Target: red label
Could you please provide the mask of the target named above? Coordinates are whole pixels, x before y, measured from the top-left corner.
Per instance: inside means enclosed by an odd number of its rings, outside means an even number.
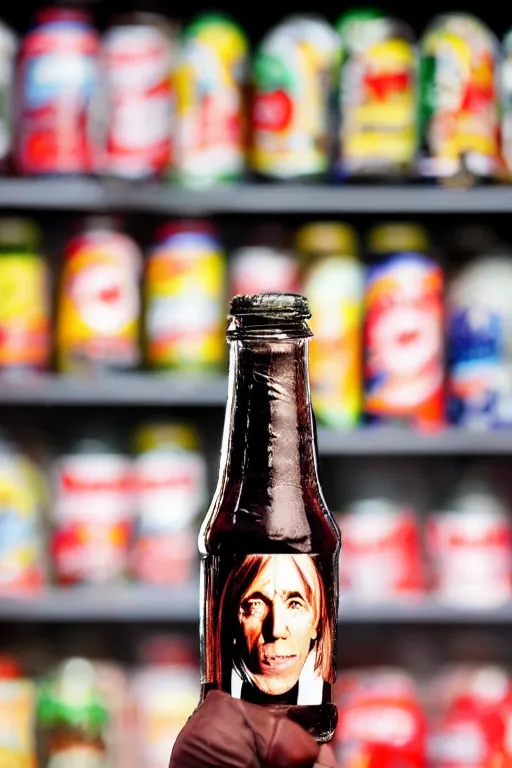
[[[258,130],[273,132],[281,132],[287,129],[290,125],[292,121],[293,109],[293,103],[288,94],[282,90],[277,90],[270,93],[260,93],[256,95],[253,106],[253,126]]]

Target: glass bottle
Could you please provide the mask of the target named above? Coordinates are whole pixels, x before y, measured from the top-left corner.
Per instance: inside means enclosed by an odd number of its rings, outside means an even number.
[[[231,302],[231,320],[227,333],[230,350],[229,391],[218,485],[200,534],[202,609],[201,621],[202,699],[212,689],[222,689],[233,696],[277,710],[299,723],[319,741],[327,741],[334,733],[338,713],[330,697],[336,666],[337,578],[340,541],[338,528],[325,504],[318,477],[315,424],[311,404],[308,371],[309,309],[306,298],[295,294],[258,294],[234,297]]]

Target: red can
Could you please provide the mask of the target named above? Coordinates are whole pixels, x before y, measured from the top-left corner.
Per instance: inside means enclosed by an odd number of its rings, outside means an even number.
[[[15,164],[18,172],[26,175],[87,173],[93,170],[95,152],[92,138],[93,116],[93,97],[96,90],[99,46],[99,39],[88,14],[80,10],[50,8],[37,13],[35,24],[21,44],[18,71],[16,120]]]
[[[104,81],[106,92],[106,154],[102,164],[107,173],[128,178],[138,178],[156,176],[168,166],[172,158],[171,130],[173,109],[171,83],[171,72],[177,44],[177,30],[158,14],[134,13],[121,17],[112,24],[104,39],[102,56]]]

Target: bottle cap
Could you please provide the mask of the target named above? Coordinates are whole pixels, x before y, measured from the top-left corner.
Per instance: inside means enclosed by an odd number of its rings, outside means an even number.
[[[38,225],[34,220],[26,218],[10,217],[2,217],[0,220],[0,247],[6,249],[12,247],[17,248],[21,247],[28,248],[35,250],[39,249],[41,238],[41,231]]]
[[[297,294],[279,293],[261,293],[263,294],[241,295],[234,296],[230,304],[230,315],[237,317],[248,315],[274,315],[279,318],[288,315],[292,315],[302,319],[310,318],[311,316],[307,299],[303,296]]]
[[[159,449],[177,449],[194,451],[199,449],[199,439],[196,431],[193,426],[188,424],[175,422],[168,422],[152,421],[143,424],[136,431],[134,437],[134,448],[137,453],[142,453],[148,451]]]
[[[378,225],[372,228],[368,235],[368,248],[371,253],[376,254],[384,254],[398,251],[418,251],[423,253],[428,251],[430,246],[429,238],[426,230],[421,226],[416,224],[396,222],[398,223],[386,223]]]
[[[296,247],[303,252],[317,254],[343,254],[357,255],[358,251],[358,239],[354,228],[347,224],[335,224],[327,222],[318,222],[303,226],[299,230],[296,237]]]

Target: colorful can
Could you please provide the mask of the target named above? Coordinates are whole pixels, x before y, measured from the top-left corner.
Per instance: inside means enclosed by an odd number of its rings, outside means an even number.
[[[499,76],[497,68],[498,44],[491,32],[481,21],[468,14],[459,13],[437,16],[425,33],[421,42],[420,113],[421,151],[418,170],[425,177],[450,178],[464,171],[478,177],[494,176],[500,165],[498,96]]]
[[[176,95],[176,130],[173,175],[178,182],[187,186],[202,186],[239,179],[245,170],[246,136],[244,112],[245,88],[248,57],[248,45],[245,35],[239,25],[223,14],[209,13],[200,15],[185,29],[181,50],[173,79]]]
[[[297,234],[297,247],[305,256],[303,291],[308,300],[312,316],[310,324],[314,335],[310,343],[309,364],[314,410],[320,422],[336,428],[353,427],[359,422],[362,408],[362,329],[364,302],[364,269],[358,258],[358,245],[356,233],[350,225],[323,223],[305,225]]]
[[[148,583],[171,584],[190,582],[195,573],[197,549],[197,518],[206,502],[206,463],[199,447],[199,440],[194,428],[184,424],[162,422],[148,424],[138,429],[135,436],[136,457],[134,462],[135,524],[133,543],[131,551],[131,572],[137,580]]]
[[[157,176],[168,167],[171,160],[171,142],[173,111],[171,80],[172,69],[177,52],[177,30],[159,15],[147,13],[134,13],[121,17],[109,28],[103,42],[103,67],[105,93],[106,153],[103,165],[107,173],[127,178],[140,178]]]
[[[292,240],[288,229],[277,222],[266,222],[252,227],[247,234],[244,245],[229,256],[229,282],[231,295],[273,292],[296,293],[300,292],[300,266],[292,247]]]
[[[213,227],[205,221],[190,220],[165,225],[157,232],[156,243],[147,259],[144,286],[144,297],[146,312],[146,361],[151,368],[169,369],[218,369],[222,367],[225,357],[223,334],[225,323],[224,297],[226,268],[225,259]]]
[[[365,352],[365,385],[364,404],[365,418],[368,423],[395,423],[411,425],[424,430],[441,428],[444,422],[443,274],[439,265],[428,254],[428,237],[421,227],[405,224],[388,224],[375,227],[369,234],[369,249],[373,257],[373,264],[368,269],[366,285]]]
[[[292,16],[281,23],[266,36],[257,50],[253,70],[253,90],[250,161],[251,168],[257,175],[277,179],[291,179],[305,177],[323,177],[329,169],[331,156],[332,103],[336,68],[339,54],[339,41],[335,30],[323,19],[312,16]]]
[[[488,252],[472,260],[461,268],[449,285],[447,305],[448,373],[448,412],[451,423],[471,429],[491,429],[512,426],[512,315],[510,301],[512,286],[512,252],[491,247]]]
[[[340,112],[337,169],[339,177],[358,176],[392,177],[412,175],[418,143],[416,95],[417,77],[417,57],[412,30],[401,21],[370,12],[356,11],[343,15],[337,25],[341,37],[343,56],[340,72]]]
[[[15,62],[18,45],[18,39],[12,30],[2,22],[0,22],[0,170],[5,173],[10,167],[13,136],[13,107],[15,83]]]
[[[140,360],[139,326],[140,304],[139,280],[142,268],[142,255],[134,241],[122,232],[117,221],[106,216],[90,217],[80,232],[70,240],[65,252],[58,305],[56,335],[58,369],[64,372],[81,372],[131,369],[137,366]]]
[[[35,25],[21,43],[17,91],[15,160],[18,172],[26,175],[49,174],[77,174],[90,172],[94,169],[96,149],[93,134],[94,108],[93,99],[98,80],[99,39],[86,12],[75,9],[48,8],[37,13]]]
[[[46,263],[39,251],[41,234],[38,225],[33,220],[0,218],[0,370],[3,375],[42,371],[48,366],[51,350],[49,279]]]
[[[23,678],[15,679],[6,678],[2,675],[0,679],[0,765],[12,768],[36,768],[37,764],[36,754],[35,731],[36,685],[31,681]]]
[[[90,435],[84,432],[82,437],[72,441],[68,449],[59,456],[52,469],[53,501],[53,529],[51,547],[54,572],[57,583],[67,585],[84,583],[99,584],[120,581],[128,572],[128,553],[132,527],[133,482],[131,461],[106,429],[102,432],[91,427]]]
[[[31,461],[23,455],[8,437],[0,433],[0,594],[31,594],[39,591],[44,587],[46,580],[44,528],[44,501],[43,494],[44,482],[39,471]]]

